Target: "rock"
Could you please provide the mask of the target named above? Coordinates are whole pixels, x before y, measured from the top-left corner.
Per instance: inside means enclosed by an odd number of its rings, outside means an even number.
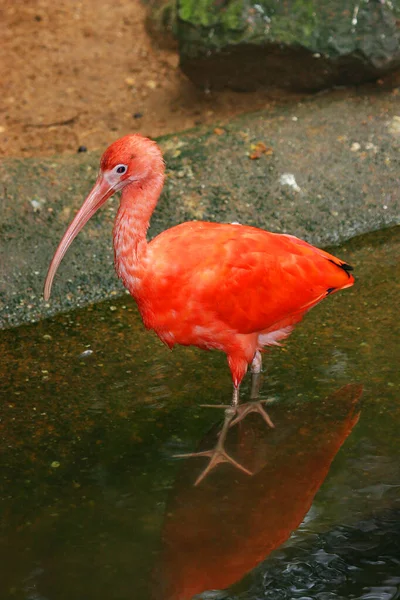
[[[218,0],[178,0],[177,36],[179,43],[181,68],[194,83],[205,88],[219,89],[226,87],[241,91],[252,90],[274,86],[303,90],[316,90],[337,85],[355,84],[376,79],[400,67],[400,34],[398,26],[400,15],[400,2],[383,0],[349,4],[346,0],[287,0],[260,0],[256,3],[245,0],[233,0],[229,2]]]
[[[278,232],[293,234],[319,246],[341,242],[358,234],[400,223],[398,91],[382,94],[370,89],[362,96],[355,92],[342,90],[329,95],[321,95],[305,102],[247,115],[225,123],[223,136],[215,133],[216,125],[159,139],[166,160],[167,178],[163,193],[151,222],[150,236],[183,221],[196,219],[247,224]],[[82,153],[71,156],[36,159],[4,159],[0,166],[0,177],[2,181],[0,240],[0,328],[41,319],[49,315],[123,292],[113,268],[112,225],[118,201],[114,197],[85,227],[73,244],[58,270],[49,304],[43,302],[42,295],[43,285],[50,259],[75,211],[80,207],[96,178],[99,155]],[[32,199],[40,199],[40,211],[32,205]],[[251,159],[256,149],[261,150],[257,159]]]

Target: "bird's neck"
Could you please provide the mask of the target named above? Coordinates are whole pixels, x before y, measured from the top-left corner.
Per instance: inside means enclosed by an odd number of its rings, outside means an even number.
[[[146,236],[151,216],[156,205],[163,186],[164,178],[163,172],[151,176],[143,183],[134,182],[126,186],[123,191],[113,230],[115,265],[117,273],[130,293],[135,296],[146,267],[147,242]]]

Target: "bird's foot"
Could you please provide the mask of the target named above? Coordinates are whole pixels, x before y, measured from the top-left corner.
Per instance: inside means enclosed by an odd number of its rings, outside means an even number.
[[[229,463],[243,472],[252,476],[252,472],[236,461],[227,453],[223,447],[219,448],[219,442],[215,448],[215,449],[207,451],[175,455],[175,457],[181,458],[198,457],[210,457],[210,460],[208,464],[195,481],[194,485],[197,486],[219,463]]]
[[[201,457],[209,457],[210,461],[203,471],[199,475],[194,484],[196,487],[219,463],[229,463],[243,472],[249,475],[253,473],[230,456],[226,451],[224,447],[226,436],[232,421],[236,414],[236,409],[229,407],[225,412],[225,420],[221,431],[218,436],[218,441],[214,449],[205,451],[174,455],[178,458]]]
[[[270,428],[274,428],[275,427],[271,419],[268,414],[265,410],[262,405],[263,403],[267,403],[270,401],[267,399],[265,400],[255,401],[251,401],[244,404],[240,405],[236,408],[236,414],[234,418],[230,421],[230,427],[235,425],[245,418],[250,412],[255,412],[261,415],[261,416]]]
[[[234,407],[225,405],[217,405],[205,404],[200,406],[207,408],[214,408],[225,409],[226,413],[231,410],[232,418],[229,427],[235,425],[244,419],[249,413],[254,412],[259,413],[270,428],[274,428],[275,427],[271,419],[266,411],[262,406],[263,403],[268,403],[272,401],[269,398],[264,400],[253,400],[249,402]]]

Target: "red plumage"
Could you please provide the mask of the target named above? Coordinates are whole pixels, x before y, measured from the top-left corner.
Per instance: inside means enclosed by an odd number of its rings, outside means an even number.
[[[154,330],[169,345],[179,344],[221,349],[237,363],[244,361],[245,365],[233,374],[236,386],[240,382],[257,349],[274,343],[272,335],[265,345],[260,336],[290,327],[301,320],[304,313],[328,295],[328,290],[333,291],[352,285],[354,278],[341,267],[342,261],[292,236],[270,233],[253,227],[205,222],[192,222],[179,225],[160,234],[148,246],[148,266],[143,274],[141,289],[134,292],[146,326]],[[284,330],[281,335],[277,334],[275,343],[287,335]]]

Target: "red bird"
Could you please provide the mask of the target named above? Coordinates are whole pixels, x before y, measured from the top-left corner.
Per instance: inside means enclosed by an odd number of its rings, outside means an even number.
[[[101,158],[99,175],[93,188],[63,236],[50,265],[44,288],[44,299],[49,298],[54,275],[70,244],[92,215],[116,192],[123,190],[113,232],[116,272],[136,301],[146,328],[154,330],[161,340],[171,348],[176,344],[196,346],[200,348],[221,350],[226,353],[233,382],[232,406],[226,410],[225,421],[215,450],[199,454],[210,457],[210,462],[196,484],[219,462],[229,462],[248,472],[225,452],[223,445],[229,427],[251,411],[258,411],[269,425],[274,426],[258,401],[239,406],[239,386],[250,364],[255,378],[261,369],[261,351],[264,346],[273,345],[288,336],[306,312],[330,294],[353,284],[352,268],[341,260],[291,235],[276,234],[248,226],[197,221],[183,223],[161,233],[150,242],[146,240],[147,228],[164,184],[164,161],[157,143],[137,134],[125,136],[110,145]]]

